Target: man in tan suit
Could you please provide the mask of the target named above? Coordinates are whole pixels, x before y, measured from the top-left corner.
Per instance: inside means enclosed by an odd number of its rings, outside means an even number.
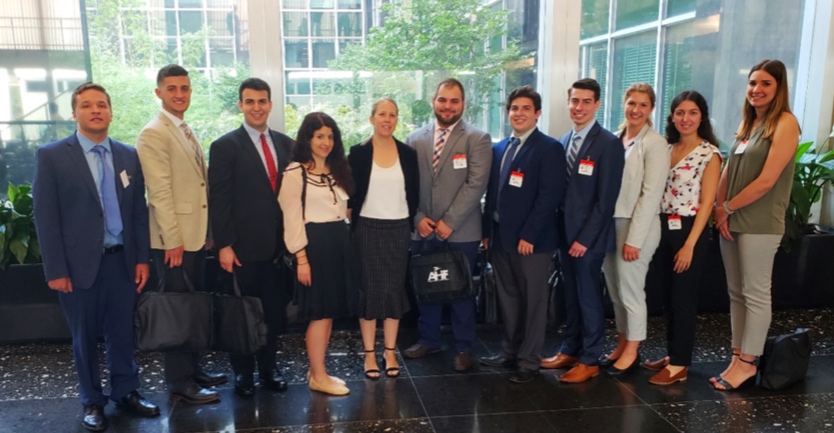
[[[148,189],[149,220],[151,243],[151,256],[159,278],[165,280],[166,291],[186,292],[188,283],[198,290],[204,289],[204,267],[208,235],[208,215],[207,172],[204,154],[192,130],[183,120],[185,111],[189,108],[192,89],[187,70],[178,65],[168,65],[159,70],[155,92],[162,103],[161,111],[142,130],[137,140],[137,149]],[[199,369],[199,354],[195,352],[170,352],[165,354],[165,376],[171,398],[193,404],[202,404],[219,400],[219,393],[205,388],[225,383],[226,375],[205,373]]]

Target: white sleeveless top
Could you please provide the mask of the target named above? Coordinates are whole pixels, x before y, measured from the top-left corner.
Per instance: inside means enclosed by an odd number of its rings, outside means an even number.
[[[409,215],[406,197],[404,175],[398,158],[393,166],[386,168],[382,168],[374,162],[372,166],[368,190],[360,215],[366,218],[389,220],[407,219]]]

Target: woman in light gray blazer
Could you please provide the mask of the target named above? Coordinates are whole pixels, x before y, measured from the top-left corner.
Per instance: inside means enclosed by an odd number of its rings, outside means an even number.
[[[638,352],[639,343],[646,339],[646,326],[647,312],[645,300],[645,281],[650,261],[659,243],[661,230],[658,215],[670,160],[667,141],[652,129],[651,115],[655,106],[656,97],[652,87],[645,83],[635,83],[628,88],[624,96],[624,110],[625,118],[617,134],[623,143],[625,155],[625,164],[621,188],[614,212],[617,242],[617,251],[606,255],[603,266],[608,289],[614,308],[618,336],[616,350],[600,359],[600,364],[609,374],[614,375],[635,371],[641,362]]]

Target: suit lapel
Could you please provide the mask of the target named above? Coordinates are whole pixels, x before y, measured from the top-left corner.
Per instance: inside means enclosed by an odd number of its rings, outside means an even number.
[[[537,136],[541,133],[536,129],[527,139],[525,143],[517,153],[513,161],[521,161],[534,145],[539,137]]]
[[[464,135],[465,129],[463,121],[460,121],[456,127],[452,131],[449,135],[442,151],[440,155],[440,159],[438,163],[438,168],[435,176],[444,168],[451,155],[455,153],[455,148],[460,138]],[[432,142],[432,149],[434,145]]]
[[[160,119],[169,131],[169,133],[173,135],[180,144],[180,148],[185,154],[193,167],[202,178],[204,175],[203,167],[199,166],[195,158],[191,143],[188,142],[183,131],[174,124],[165,114],[160,112],[158,115]]]
[[[273,150],[277,156],[278,162],[278,166],[277,168],[280,176],[282,171],[281,166],[285,167],[288,165],[290,157],[288,146],[281,146],[282,139],[276,131],[269,129],[273,144]]]
[[[244,148],[242,157],[246,158],[249,166],[261,173],[260,177],[264,185],[271,191],[272,187],[269,181],[269,175],[260,154],[252,141],[252,140],[248,133],[242,125],[237,131],[238,144]],[[269,150],[274,154],[275,150],[274,147]],[[275,141],[274,136],[270,134],[273,140],[273,144]],[[275,193],[277,198],[277,187]]]
[[[124,188],[120,173],[126,168],[125,157],[121,148],[117,148],[115,143],[112,139],[110,140],[113,159],[115,181],[118,200],[121,205],[122,201],[122,197]]]
[[[78,141],[76,135],[74,134],[67,138],[68,152],[69,156],[91,194],[92,194],[97,202],[101,205],[101,201],[95,183],[93,176],[86,159],[83,148]]]
[[[420,131],[421,137],[418,137],[417,141],[424,141],[429,144],[418,150],[422,153],[422,156],[425,160],[425,165],[433,174],[433,159],[434,137],[435,124],[433,123],[427,125]]]

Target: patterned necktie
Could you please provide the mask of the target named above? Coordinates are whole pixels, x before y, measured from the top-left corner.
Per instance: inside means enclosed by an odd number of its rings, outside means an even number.
[[[436,173],[439,164],[440,156],[445,144],[445,136],[449,130],[445,128],[440,128],[440,134],[438,137],[434,146],[433,155],[433,168]]]
[[[192,148],[194,155],[195,161],[201,169],[204,180],[205,178],[205,171],[204,158],[202,149],[189,126],[184,122],[180,126]]]
[[[261,134],[260,137],[261,144],[266,162],[267,170],[269,178],[270,183],[272,187],[273,191],[275,191],[277,186],[277,172],[275,164],[270,150],[264,134]]]
[[[123,230],[123,224],[120,212],[116,188],[114,170],[107,162],[105,156],[107,149],[100,145],[96,145],[91,149],[98,156],[99,168],[99,173],[101,177],[101,191],[102,203],[105,219],[105,226],[107,231],[114,236],[118,236]]]
[[[505,154],[503,162],[499,174],[499,190],[503,188],[507,183],[510,171],[511,165],[516,153],[517,149],[520,144],[520,139],[516,137],[511,137],[510,144]]]
[[[568,178],[571,176],[576,159],[578,155],[579,150],[581,147],[581,138],[578,134],[574,134],[571,145],[569,148],[567,159],[567,174]]]

